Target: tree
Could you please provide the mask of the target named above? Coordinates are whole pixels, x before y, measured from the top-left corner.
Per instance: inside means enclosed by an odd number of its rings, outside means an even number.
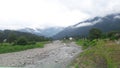
[[[17,38],[17,37],[14,33],[10,33],[8,36],[7,42],[8,41],[10,43],[14,42]]]
[[[21,36],[21,38],[20,36],[16,42],[17,45],[27,45],[28,43],[27,39],[23,36]]]
[[[118,31],[112,31],[107,33],[107,37],[111,40],[118,40],[120,37],[120,32]]]
[[[92,40],[101,38],[102,34],[102,31],[96,28],[92,28],[89,32],[89,39]]]
[[[4,42],[3,41],[2,31],[1,33],[0,31],[0,43]]]

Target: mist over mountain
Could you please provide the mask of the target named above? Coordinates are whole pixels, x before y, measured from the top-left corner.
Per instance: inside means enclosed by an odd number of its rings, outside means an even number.
[[[113,31],[119,31],[120,29],[120,13],[113,13],[115,14],[111,14],[104,16],[101,17],[99,16],[92,18],[86,20],[78,23],[74,25],[64,28],[65,27],[50,27],[42,29],[40,28],[25,28],[17,29],[16,31],[31,33],[39,36],[52,37],[54,39],[61,39],[65,37],[78,36],[87,36],[90,29],[93,28],[97,28],[103,31],[103,32],[107,32],[115,30]]]
[[[48,28],[41,29],[39,28],[34,28],[36,29],[30,28],[25,28],[17,30],[18,31],[22,32],[26,32],[38,35],[39,36],[52,37],[53,36],[64,29],[64,27],[50,27]]]
[[[110,14],[103,17],[98,17],[100,16],[96,17],[92,18],[93,19],[88,19],[82,22],[80,22],[74,25],[67,27],[63,30],[57,34],[52,37],[54,39],[61,39],[65,37],[76,36],[87,36],[90,29],[93,28],[97,28],[103,31],[103,32],[116,31],[120,31],[120,13],[116,13],[114,14]]]

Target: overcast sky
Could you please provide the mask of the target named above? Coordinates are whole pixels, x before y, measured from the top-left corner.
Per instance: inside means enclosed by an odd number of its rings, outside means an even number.
[[[0,29],[8,28],[13,29],[17,29],[23,27],[41,28],[56,26],[64,27],[75,24],[86,19],[90,18],[94,16],[101,15],[106,15],[104,14],[119,12],[120,10],[120,0],[0,0]]]

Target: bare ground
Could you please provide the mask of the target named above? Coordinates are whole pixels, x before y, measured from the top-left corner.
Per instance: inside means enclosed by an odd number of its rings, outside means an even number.
[[[18,67],[29,68],[66,68],[67,65],[70,64],[71,61],[81,52],[82,52],[81,47],[77,46],[74,42],[67,43],[63,43],[60,41],[55,41],[52,43],[46,44],[44,48],[40,48],[30,49],[25,51],[17,52],[12,53],[0,54],[0,66]]]

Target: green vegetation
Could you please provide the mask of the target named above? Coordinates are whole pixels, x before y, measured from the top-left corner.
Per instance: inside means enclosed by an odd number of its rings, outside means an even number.
[[[0,55],[1,53],[5,53],[14,52],[21,51],[34,48],[39,48],[40,46],[40,48],[44,47],[44,45],[48,40],[49,42],[49,38],[44,37],[42,36],[38,36],[34,34],[22,32],[9,30],[3,30],[5,31],[0,31]]]
[[[38,48],[43,48],[44,46],[44,44],[48,43],[46,42],[37,42],[36,44],[32,45],[25,45],[23,46],[19,45],[15,45],[8,43],[4,43],[0,44],[0,55],[1,53],[5,53],[16,52],[21,51],[29,49]]]
[[[93,28],[93,30],[92,28],[89,32],[89,34],[88,38],[83,38],[76,41],[77,44],[81,46],[82,46],[83,50],[83,51],[74,62],[73,65],[72,63],[73,68],[120,68],[120,32],[116,31],[114,31],[106,33],[101,33],[103,32],[98,29]]]
[[[20,45],[27,45],[28,43],[27,39],[23,36],[23,37],[18,38],[16,42],[15,43],[15,44]]]
[[[89,32],[89,39],[92,40],[101,38],[102,34],[102,31],[96,28],[92,28]]]
[[[85,39],[81,39],[75,42],[77,43],[77,44],[81,46],[82,46],[83,49],[87,49],[88,48],[96,45],[97,41],[96,39],[92,40],[93,41]]]
[[[21,39],[21,36],[24,41],[24,44],[26,40],[26,44],[27,43],[31,44],[28,42],[38,42],[47,41],[51,39],[41,36],[38,36],[34,34],[23,32],[16,31],[8,30],[3,30],[5,31],[0,31],[0,43],[5,43],[3,42],[11,43],[15,43],[19,41],[21,42],[23,42],[19,40]],[[20,44],[19,42],[18,44]],[[22,45],[23,45],[23,44],[22,43]]]
[[[109,38],[111,40],[118,40],[120,37],[120,32],[118,31],[112,31],[107,33],[107,38]]]
[[[74,66],[74,68],[76,68],[77,65],[77,68],[120,68],[120,44],[117,44],[116,42],[108,40],[98,40],[97,42],[96,40],[96,45],[89,48],[85,50],[80,55],[76,60]],[[78,44],[80,44],[80,46],[83,41],[79,43],[78,42],[81,40],[77,41],[77,45]]]

